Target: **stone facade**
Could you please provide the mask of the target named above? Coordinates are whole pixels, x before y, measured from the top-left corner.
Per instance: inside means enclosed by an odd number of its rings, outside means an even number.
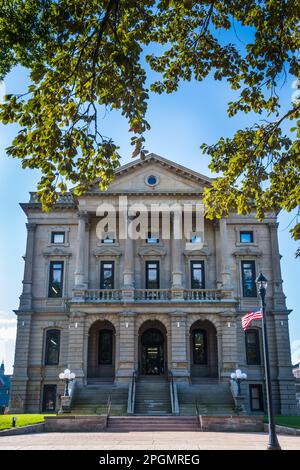
[[[127,204],[195,204],[201,201],[202,189],[211,184],[211,179],[156,155],[150,154],[142,161],[136,161],[119,168],[113,182],[106,191],[101,191],[97,185],[78,199],[71,193],[66,194],[50,213],[43,213],[33,192],[28,203],[20,204],[28,219],[24,279],[19,308],[16,312],[18,322],[11,404],[11,411],[36,412],[45,407],[44,386],[56,386],[56,403],[52,404],[55,409],[59,408],[58,396],[64,392],[57,375],[68,367],[75,373],[78,386],[84,386],[89,378],[110,378],[117,383],[129,382],[134,371],[145,372],[143,334],[148,330],[156,330],[163,337],[161,374],[171,370],[176,381],[187,381],[194,377],[215,377],[221,382],[228,382],[231,372],[238,368],[247,373],[249,379],[241,386],[251,413],[250,385],[260,384],[264,390],[264,371],[260,343],[260,364],[248,365],[244,332],[241,326],[241,316],[259,307],[258,296],[243,296],[242,261],[251,261],[257,275],[261,270],[268,279],[267,302],[269,344],[275,409],[276,414],[293,414],[295,410],[295,386],[291,367],[287,309],[283,292],[278,245],[276,215],[270,214],[260,223],[252,215],[244,216],[232,214],[226,219],[204,222],[204,244],[198,249],[173,236],[178,227],[173,215],[170,240],[159,235],[156,243],[146,243],[145,237],[136,240],[120,238],[121,222],[111,238],[111,243],[104,243],[97,237],[98,207],[101,203],[110,204],[118,209],[127,197]],[[47,331],[59,330],[59,353],[57,363],[45,365]],[[55,262],[63,263],[61,296],[49,296],[50,272]],[[193,364],[194,329],[205,331],[205,364]],[[99,332],[104,331],[112,340],[111,359],[99,366]],[[146,262],[159,262],[159,289],[146,289]],[[202,289],[191,289],[191,261],[200,262],[204,269],[205,285]],[[103,275],[103,262],[113,263],[113,289],[100,289]],[[241,232],[251,232],[252,236],[247,243],[241,242]],[[261,344],[260,320],[250,326],[258,331],[258,337]],[[64,234],[59,243],[54,242],[52,233]],[[149,185],[148,175],[155,176],[155,184]],[[129,222],[134,217],[129,213]]]

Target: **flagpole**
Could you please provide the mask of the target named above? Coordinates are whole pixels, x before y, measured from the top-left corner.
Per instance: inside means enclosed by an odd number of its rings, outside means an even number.
[[[265,299],[267,283],[267,279],[260,273],[256,280],[258,291],[260,296],[262,319],[262,328],[263,344],[264,360],[266,391],[267,404],[269,435],[269,442],[267,448],[269,450],[281,450],[281,448],[277,438],[276,431],[273,409],[271,383],[270,366],[268,346],[267,330],[266,313],[266,306]]]

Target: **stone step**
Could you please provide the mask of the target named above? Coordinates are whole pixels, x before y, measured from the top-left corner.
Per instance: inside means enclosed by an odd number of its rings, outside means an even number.
[[[118,415],[127,413],[128,387],[117,386],[112,384],[102,383],[103,384],[92,385],[88,385],[84,387],[76,389],[71,409],[71,413],[86,414],[105,414],[107,410],[107,405],[109,396],[111,400],[111,412]]]
[[[170,390],[168,381],[164,378],[159,377],[156,379],[145,377],[147,378],[139,378],[136,384],[135,401],[135,413],[147,415],[152,414],[167,414],[171,413]]]
[[[195,431],[199,430],[198,422],[196,418],[185,418],[169,416],[144,417],[140,416],[134,417],[118,418],[110,417],[108,421],[108,431],[116,432],[145,431]]]
[[[200,385],[198,386],[178,386],[178,396],[183,399],[195,399],[200,400],[206,402],[214,402],[217,398],[217,401],[226,402],[232,402],[233,400],[228,386],[226,387],[221,386],[217,385],[214,386],[204,387]]]

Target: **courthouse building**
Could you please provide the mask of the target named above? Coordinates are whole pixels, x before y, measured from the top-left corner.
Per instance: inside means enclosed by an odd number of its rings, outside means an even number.
[[[248,375],[242,386],[244,413],[264,413],[265,397],[261,320],[253,321],[245,333],[241,325],[241,316],[260,307],[254,278],[261,270],[268,281],[266,302],[273,395],[276,414],[295,414],[295,387],[291,364],[287,308],[283,291],[278,243],[276,215],[269,213],[261,223],[252,215],[243,216],[232,213],[228,218],[204,221],[204,227],[198,227],[193,214],[191,231],[187,233],[174,211],[170,218],[170,236],[165,235],[162,229],[163,213],[138,237],[119,235],[126,225],[133,223],[140,214],[129,211],[127,221],[119,212],[121,206],[142,203],[148,208],[153,205],[193,207],[194,215],[202,197],[203,189],[212,183],[210,178],[154,154],[150,154],[143,160],[136,160],[119,168],[115,173],[115,179],[106,191],[100,190],[97,183],[81,197],[67,192],[49,213],[43,212],[35,194],[31,193],[29,202],[20,204],[27,217],[27,240],[23,286],[19,308],[15,311],[18,321],[11,404],[11,411],[28,412],[59,410],[63,384],[57,376],[67,368],[76,374],[75,410],[101,411],[101,397],[108,393],[119,406],[119,412],[126,414],[127,394],[134,376],[136,384],[136,402],[132,412],[169,413],[170,408],[168,379],[177,384],[178,413],[194,413],[195,398],[203,413],[230,413],[230,374],[238,368]],[[117,222],[102,233],[98,226],[107,213],[98,209],[103,203],[116,209]]]

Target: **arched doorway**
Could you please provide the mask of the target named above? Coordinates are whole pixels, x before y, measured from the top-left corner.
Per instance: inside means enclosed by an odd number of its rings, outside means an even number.
[[[89,331],[88,352],[88,359],[87,378],[98,378],[113,379],[115,374],[115,327],[108,321],[96,321],[91,327]]]
[[[198,320],[191,326],[190,333],[190,362],[191,366],[190,369],[192,377],[218,377],[218,358],[217,335],[215,327],[212,323],[206,320]]]
[[[167,350],[166,331],[164,326],[159,321],[146,321],[141,327],[139,333],[139,372],[143,375],[164,375],[167,371]]]

